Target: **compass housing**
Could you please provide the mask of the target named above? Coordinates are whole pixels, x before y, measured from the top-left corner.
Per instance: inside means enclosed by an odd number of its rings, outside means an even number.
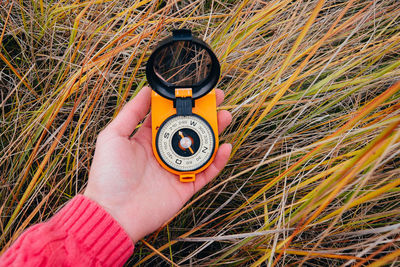
[[[220,74],[220,65],[216,56],[208,45],[203,41],[193,36],[190,30],[182,29],[173,31],[173,35],[161,41],[153,51],[146,64],[146,75],[148,82],[153,90],[162,96],[171,100],[175,100],[175,89],[188,88],[192,88],[192,99],[198,99],[210,92],[218,82]]]
[[[192,36],[190,30],[175,30],[172,36],[161,41],[150,56],[146,66],[146,74],[148,82],[152,88],[151,96],[152,146],[154,155],[159,164],[166,170],[179,176],[180,182],[194,182],[196,174],[203,172],[213,161],[219,146],[218,135],[218,122],[216,104],[216,93],[213,87],[217,84],[220,74],[220,66],[217,58],[208,45],[201,40]]]

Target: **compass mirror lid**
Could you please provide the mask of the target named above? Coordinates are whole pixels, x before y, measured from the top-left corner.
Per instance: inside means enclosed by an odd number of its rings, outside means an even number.
[[[212,90],[217,83],[220,75],[220,66],[217,58],[208,45],[203,41],[195,37],[193,37],[190,30],[183,29],[181,30],[174,30],[172,36],[162,40],[154,50],[149,59],[146,66],[146,77],[152,89],[162,96],[171,100],[175,99],[175,89],[184,88],[192,88],[192,99],[200,98]]]

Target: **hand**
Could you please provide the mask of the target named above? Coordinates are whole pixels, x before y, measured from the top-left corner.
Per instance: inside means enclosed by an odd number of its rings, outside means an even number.
[[[214,162],[204,171],[196,175],[196,181],[192,183],[180,183],[178,176],[168,172],[160,166],[153,154],[151,142],[151,120],[149,115],[135,135],[129,138],[137,125],[148,113],[150,105],[150,87],[144,87],[133,100],[126,105],[117,116],[98,136],[94,157],[90,171],[88,185],[83,194],[98,203],[116,219],[135,243],[146,235],[155,231],[178,212],[183,205],[199,190],[219,173],[227,163],[231,150],[231,144],[224,144],[219,147]],[[218,111],[219,132],[223,131],[231,121],[231,114],[227,111]],[[217,89],[216,93],[218,106],[223,100],[224,96],[222,91]]]

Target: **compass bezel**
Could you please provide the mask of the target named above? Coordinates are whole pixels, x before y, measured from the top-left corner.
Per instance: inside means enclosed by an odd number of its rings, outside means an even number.
[[[180,117],[180,115],[176,115],[176,114],[169,117],[162,123],[157,131],[156,137],[155,140],[155,145],[157,152],[158,156],[164,164],[173,170],[180,172],[192,172],[200,169],[210,162],[210,161],[215,153],[216,145],[216,139],[215,134],[211,126],[205,119],[200,116],[196,114],[193,114],[189,116],[183,116],[186,117],[195,117],[201,120],[207,127],[212,137],[212,142],[209,155],[207,159],[200,165],[195,168],[186,170],[178,169],[166,162],[161,153],[160,154],[160,149],[158,144],[160,136],[161,130],[168,122],[176,117]]]

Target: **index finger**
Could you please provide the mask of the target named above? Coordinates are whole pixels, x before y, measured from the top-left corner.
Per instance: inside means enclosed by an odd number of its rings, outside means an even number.
[[[218,107],[223,101],[224,99],[224,91],[220,89],[215,89],[216,97],[216,103]]]

